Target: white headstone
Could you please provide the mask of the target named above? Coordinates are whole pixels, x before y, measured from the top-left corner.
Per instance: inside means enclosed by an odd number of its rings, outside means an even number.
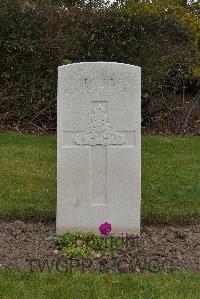
[[[111,223],[113,234],[128,233],[139,234],[140,230],[141,177],[141,72],[140,67],[120,63],[106,62],[93,62],[89,63],[77,63],[69,65],[60,66],[58,72],[58,108],[57,175],[57,235],[68,231],[97,232],[100,225],[105,222]]]

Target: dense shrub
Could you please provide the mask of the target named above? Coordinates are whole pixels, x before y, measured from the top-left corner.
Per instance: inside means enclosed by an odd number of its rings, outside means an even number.
[[[69,59],[74,62],[85,61],[115,61],[138,65],[142,67],[143,125],[150,125],[153,119],[162,113],[163,118],[166,110],[171,110],[182,92],[183,86],[194,87],[198,80],[191,75],[192,68],[196,65],[197,58],[197,50],[192,41],[189,28],[181,24],[173,15],[162,12],[155,14],[144,11],[135,11],[117,7],[95,10],[85,8],[81,9],[74,7],[68,9],[54,5],[46,5],[42,3],[19,0],[0,0],[1,7],[0,16],[0,84],[0,123],[12,126],[43,129],[56,127],[56,101],[57,67],[62,64],[65,59]]]

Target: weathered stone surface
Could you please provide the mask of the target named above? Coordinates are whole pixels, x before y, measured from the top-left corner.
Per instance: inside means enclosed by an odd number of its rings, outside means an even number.
[[[139,234],[140,228],[140,215],[141,189],[140,185],[141,177],[140,173],[141,147],[141,102],[140,87],[141,76],[139,67],[124,64],[97,62],[95,63],[79,63],[59,67],[58,76],[58,136],[57,207],[57,233],[61,234],[67,231],[88,231],[97,232],[100,224],[106,221],[112,224],[113,233],[130,233]]]

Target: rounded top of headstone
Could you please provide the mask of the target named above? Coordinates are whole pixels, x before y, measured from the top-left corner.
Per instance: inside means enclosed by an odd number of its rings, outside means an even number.
[[[80,66],[87,67],[85,66],[90,67],[91,66],[98,67],[107,67],[105,66],[114,67],[118,67],[133,68],[142,69],[138,66],[137,66],[129,64],[113,62],[109,62],[99,61],[97,62],[85,62],[75,63],[64,65],[59,66],[58,69],[64,68],[68,68]]]

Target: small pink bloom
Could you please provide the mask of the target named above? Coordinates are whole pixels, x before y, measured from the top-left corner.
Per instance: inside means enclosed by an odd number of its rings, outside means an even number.
[[[99,230],[101,234],[106,235],[107,235],[111,232],[112,228],[110,223],[106,222],[104,223],[99,226]]]

